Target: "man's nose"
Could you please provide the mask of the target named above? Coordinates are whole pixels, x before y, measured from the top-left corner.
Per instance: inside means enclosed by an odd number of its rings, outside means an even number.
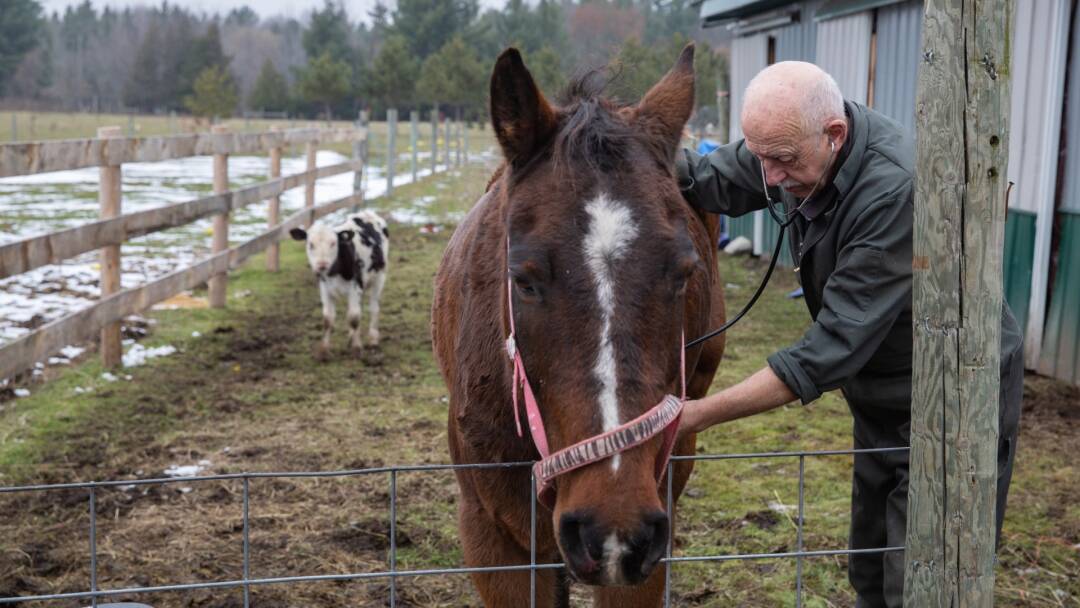
[[[771,162],[765,161],[764,166],[766,182],[769,186],[777,186],[783,182],[787,177],[786,173]]]

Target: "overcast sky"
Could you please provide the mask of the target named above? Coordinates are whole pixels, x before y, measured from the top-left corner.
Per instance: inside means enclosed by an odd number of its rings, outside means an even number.
[[[252,7],[261,17],[282,16],[300,18],[315,8],[320,7],[324,4],[324,0],[171,0],[170,4],[182,6],[195,11],[226,13],[231,9],[245,5]],[[367,14],[375,4],[377,0],[344,0],[344,5],[352,20],[367,20]],[[157,0],[91,0],[93,5],[98,8],[106,6],[117,8],[140,5],[158,6],[161,2]],[[54,11],[63,11],[67,6],[80,4],[83,0],[40,0],[49,15]],[[482,9],[503,6],[506,0],[480,0]],[[384,0],[385,4],[392,8],[396,5],[396,0]]]

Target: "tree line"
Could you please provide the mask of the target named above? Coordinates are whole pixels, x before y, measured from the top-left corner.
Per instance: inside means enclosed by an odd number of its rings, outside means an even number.
[[[91,0],[47,15],[37,0],[5,0],[0,3],[0,98],[55,108],[96,111],[187,112],[202,116],[226,117],[242,111],[284,112],[304,116],[350,117],[364,107],[379,115],[387,108],[426,109],[435,106],[474,118],[483,115],[489,73],[495,57],[507,46],[518,46],[542,89],[553,96],[578,68],[612,66],[611,92],[625,101],[635,100],[669,68],[679,49],[691,39],[697,39],[698,106],[715,106],[719,83],[726,81],[726,58],[708,46],[709,32],[701,30],[691,0],[508,0],[504,9],[480,11],[478,0],[398,0],[393,9],[378,1],[365,20],[351,20],[340,0],[328,0],[301,20],[259,15],[247,6],[221,15],[196,13],[166,1],[156,6],[118,9],[95,7]]]

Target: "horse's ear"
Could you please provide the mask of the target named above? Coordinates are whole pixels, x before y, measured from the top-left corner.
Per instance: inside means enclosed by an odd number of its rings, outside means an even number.
[[[693,110],[695,77],[693,68],[694,46],[692,42],[684,48],[675,64],[663,78],[647,92],[637,106],[637,112],[640,123],[649,133],[662,140],[670,155],[674,153],[680,141],[683,129]]]
[[[528,158],[538,146],[547,141],[556,128],[557,122],[555,111],[541,93],[523,62],[520,53],[514,48],[509,48],[500,55],[496,62],[490,82],[490,111],[494,131],[506,159],[513,165]]]

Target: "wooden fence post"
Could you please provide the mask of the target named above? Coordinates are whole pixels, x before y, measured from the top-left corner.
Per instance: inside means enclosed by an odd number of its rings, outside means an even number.
[[[17,113],[13,112],[11,114],[11,141],[18,141],[18,128]]]
[[[418,152],[417,148],[418,140],[418,130],[419,112],[416,110],[410,110],[410,138],[411,160],[411,172],[412,182],[417,182],[418,160]]]
[[[228,249],[229,211],[224,213],[214,214],[213,219],[212,253],[217,254]],[[228,167],[228,153],[215,153],[213,159],[213,188],[214,194],[223,194],[229,190]],[[209,304],[213,308],[223,308],[226,304],[227,280],[227,273],[223,272],[211,276],[208,285]],[[216,135],[224,135],[228,133],[228,127],[224,125],[214,125],[210,132]],[[224,146],[219,146],[219,142],[215,141],[215,149],[224,149]],[[216,140],[224,138],[213,138]]]
[[[310,172],[315,170],[317,166],[317,141],[310,141],[305,144],[306,158],[306,171]],[[316,180],[314,175],[309,175],[305,181],[305,208],[313,208],[315,199],[315,186]]]
[[[993,606],[1002,266],[1010,96],[1009,42],[1012,0],[929,0],[926,4],[917,101],[917,142],[913,258],[913,311],[914,339],[910,477],[906,550],[905,607]]]
[[[387,177],[386,197],[393,194],[396,159],[397,109],[387,109],[387,126],[388,132],[387,145],[386,179]]]
[[[99,199],[101,220],[116,217],[121,214],[122,184],[122,170],[120,164],[109,164],[100,166]],[[110,245],[100,249],[100,297],[104,298],[120,290],[121,286],[121,245]],[[102,327],[100,335],[100,348],[103,366],[110,368],[120,365],[122,361],[121,322],[113,322]],[[118,126],[107,126],[98,128],[97,135],[100,139],[122,138],[122,129]]]
[[[352,159],[360,159],[361,163],[360,167],[352,177],[352,192],[364,192],[364,169],[367,165],[367,138],[353,137],[352,142]],[[356,121],[352,126],[355,132],[359,133],[367,123],[367,111],[360,109],[360,113],[356,115]],[[353,214],[357,211],[353,206]]]
[[[444,162],[448,171],[451,167],[452,159],[450,151],[451,149],[451,125],[452,121],[448,112],[444,122]]]
[[[438,137],[439,115],[438,104],[434,103],[431,112],[432,139],[431,162],[431,174],[434,175],[437,170],[438,144]]]
[[[275,146],[270,149],[270,160],[269,175],[271,179],[281,178],[281,172],[282,146]],[[269,245],[266,257],[266,267],[268,271],[277,272],[280,267],[280,251],[279,242],[275,241]],[[269,198],[268,209],[268,227],[272,228],[280,223],[280,196],[276,195]],[[270,132],[280,132],[282,128],[278,125],[271,125]]]
[[[464,163],[467,164],[468,163],[469,147],[468,130],[469,132],[469,121],[465,119],[462,134],[463,156]]]

